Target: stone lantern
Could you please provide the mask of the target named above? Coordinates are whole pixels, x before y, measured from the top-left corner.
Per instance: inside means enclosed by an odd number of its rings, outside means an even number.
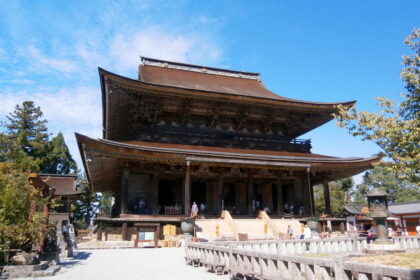
[[[388,195],[386,192],[375,187],[374,189],[367,193],[367,197],[370,217],[376,222],[376,228],[377,238],[374,243],[377,244],[391,244],[394,243],[390,241],[387,236],[386,224],[386,220],[389,216],[388,205]]]

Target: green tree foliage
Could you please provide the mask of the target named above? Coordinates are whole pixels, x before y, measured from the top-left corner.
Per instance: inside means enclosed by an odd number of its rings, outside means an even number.
[[[349,203],[351,196],[351,191],[354,185],[354,182],[352,178],[347,178],[334,181],[328,183],[330,193],[330,197],[331,209],[332,215],[338,215],[341,211],[344,205]],[[322,213],[326,213],[324,194],[323,185],[315,185],[314,188],[314,193],[315,211],[317,215],[321,215]]]
[[[366,203],[366,197],[367,192],[375,187],[379,187],[385,191],[390,195],[389,201],[394,202],[400,202],[420,200],[420,188],[416,185],[410,182],[402,180],[389,168],[386,167],[387,163],[382,163],[375,166],[375,168],[365,173],[362,184],[358,185],[356,188],[354,199],[354,203]]]
[[[42,170],[45,160],[48,144],[48,137],[49,137],[46,125],[47,121],[43,118],[43,114],[40,107],[35,106],[34,101],[24,101],[21,106],[16,104],[14,111],[7,117],[8,121],[7,128],[14,145],[32,159],[39,169],[34,171]]]
[[[28,173],[16,169],[13,164],[4,162],[0,164],[0,247],[8,249],[17,249],[30,250],[32,245],[39,242],[43,230],[46,230],[45,224],[46,218],[41,211],[44,205],[48,202],[48,198],[42,198],[37,190],[28,183]],[[30,215],[31,209],[39,211]]]
[[[50,141],[48,131],[46,126],[47,120],[43,119],[43,114],[40,107],[36,106],[33,101],[25,101],[20,105],[16,105],[15,110],[7,117],[8,121],[6,125],[8,134],[0,133],[0,161],[12,161],[20,166],[24,170],[29,170],[33,172],[49,173],[54,174],[66,174],[77,171],[77,166],[71,155],[63,137],[62,133],[60,133]]]
[[[352,201],[353,203],[351,204],[366,204],[367,202],[367,197],[366,199],[367,194],[370,190],[369,185],[368,187],[365,183],[361,183],[361,184],[356,185],[353,191]]]
[[[396,109],[393,101],[383,98],[378,97],[380,113],[359,112],[354,108],[339,107],[339,114],[335,116],[339,126],[347,129],[352,136],[361,136],[363,140],[370,140],[377,144],[382,150],[383,155],[389,158],[392,163],[386,166],[395,173],[402,180],[406,180],[418,185],[420,181],[420,120],[419,115],[420,73],[419,69],[420,61],[420,45],[418,41],[420,37],[420,29],[414,29],[411,35],[407,38],[405,42],[415,53],[410,57],[404,55],[403,60],[405,67],[401,72],[401,76],[406,85],[407,93],[404,95],[405,99]]]
[[[49,142],[47,156],[46,160],[44,162],[44,166],[42,170],[43,173],[58,174],[68,174],[73,171],[77,170],[76,164],[72,157],[63,137],[61,132]]]
[[[406,120],[415,119],[420,120],[420,29],[415,28],[410,36],[406,37],[405,44],[415,53],[411,56],[403,56],[403,63],[405,67],[401,73],[401,79],[405,82],[408,93],[404,95],[406,99],[402,104],[401,109],[401,114]]]
[[[17,105],[12,113],[7,117],[8,121],[5,125],[7,129],[5,132],[0,132],[0,248],[30,250],[32,245],[37,245],[42,234],[48,235],[50,229],[45,218],[42,213],[43,206],[48,204],[54,208],[54,199],[42,198],[38,190],[28,183],[28,172],[44,172],[65,174],[76,170],[76,165],[69,152],[61,132],[49,142],[49,136],[46,125],[47,121],[43,117],[41,110],[31,101],[25,101],[21,105]]]
[[[20,150],[18,146],[11,136],[0,132],[0,162],[6,162],[13,163],[16,169],[23,170],[31,170],[35,171],[39,169],[39,167],[37,163],[21,149]]]
[[[83,192],[82,197],[73,204],[71,209],[73,217],[74,222],[77,228],[85,228],[90,225],[91,220],[101,211],[109,214],[111,212],[112,204],[112,196],[108,194],[93,193],[85,174],[78,179],[78,183],[79,187]]]

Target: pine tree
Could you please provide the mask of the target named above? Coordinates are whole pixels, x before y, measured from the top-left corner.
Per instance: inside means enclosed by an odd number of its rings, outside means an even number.
[[[69,150],[66,144],[62,133],[61,132],[49,142],[47,155],[44,161],[42,171],[43,173],[58,174],[68,174],[71,172],[77,172],[77,166],[71,155]]]
[[[43,118],[43,114],[40,107],[35,106],[34,101],[23,101],[22,106],[16,105],[14,112],[7,116],[8,122],[7,127],[9,135],[17,149],[21,151],[34,161],[34,170],[30,171],[38,171],[43,169],[43,162],[46,155],[48,144],[48,137],[49,137],[46,125],[47,121]]]

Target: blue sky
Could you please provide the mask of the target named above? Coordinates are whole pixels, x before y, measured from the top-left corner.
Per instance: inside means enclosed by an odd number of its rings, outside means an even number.
[[[73,155],[81,165],[73,133],[78,132],[94,137],[101,137],[101,104],[97,66],[135,79],[140,55],[183,62],[261,73],[264,84],[273,91],[286,97],[315,101],[339,101],[358,100],[357,106],[359,110],[377,111],[375,96],[382,96],[399,101],[404,86],[399,77],[402,55],[410,53],[403,41],[414,27],[419,27],[420,5],[418,1],[188,1],[2,1],[0,7],[0,119],[4,119],[17,103],[31,99],[41,106],[52,134],[62,130]],[[301,137],[312,139],[313,152],[343,157],[360,156],[367,157],[380,151],[376,145],[354,138],[331,122]]]

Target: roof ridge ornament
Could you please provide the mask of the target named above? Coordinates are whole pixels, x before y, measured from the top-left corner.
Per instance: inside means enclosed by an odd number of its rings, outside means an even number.
[[[142,65],[173,69],[194,72],[225,76],[237,78],[256,80],[260,81],[260,73],[247,72],[232,70],[228,69],[216,68],[205,66],[191,64],[179,62],[175,62],[145,57],[141,57]]]

